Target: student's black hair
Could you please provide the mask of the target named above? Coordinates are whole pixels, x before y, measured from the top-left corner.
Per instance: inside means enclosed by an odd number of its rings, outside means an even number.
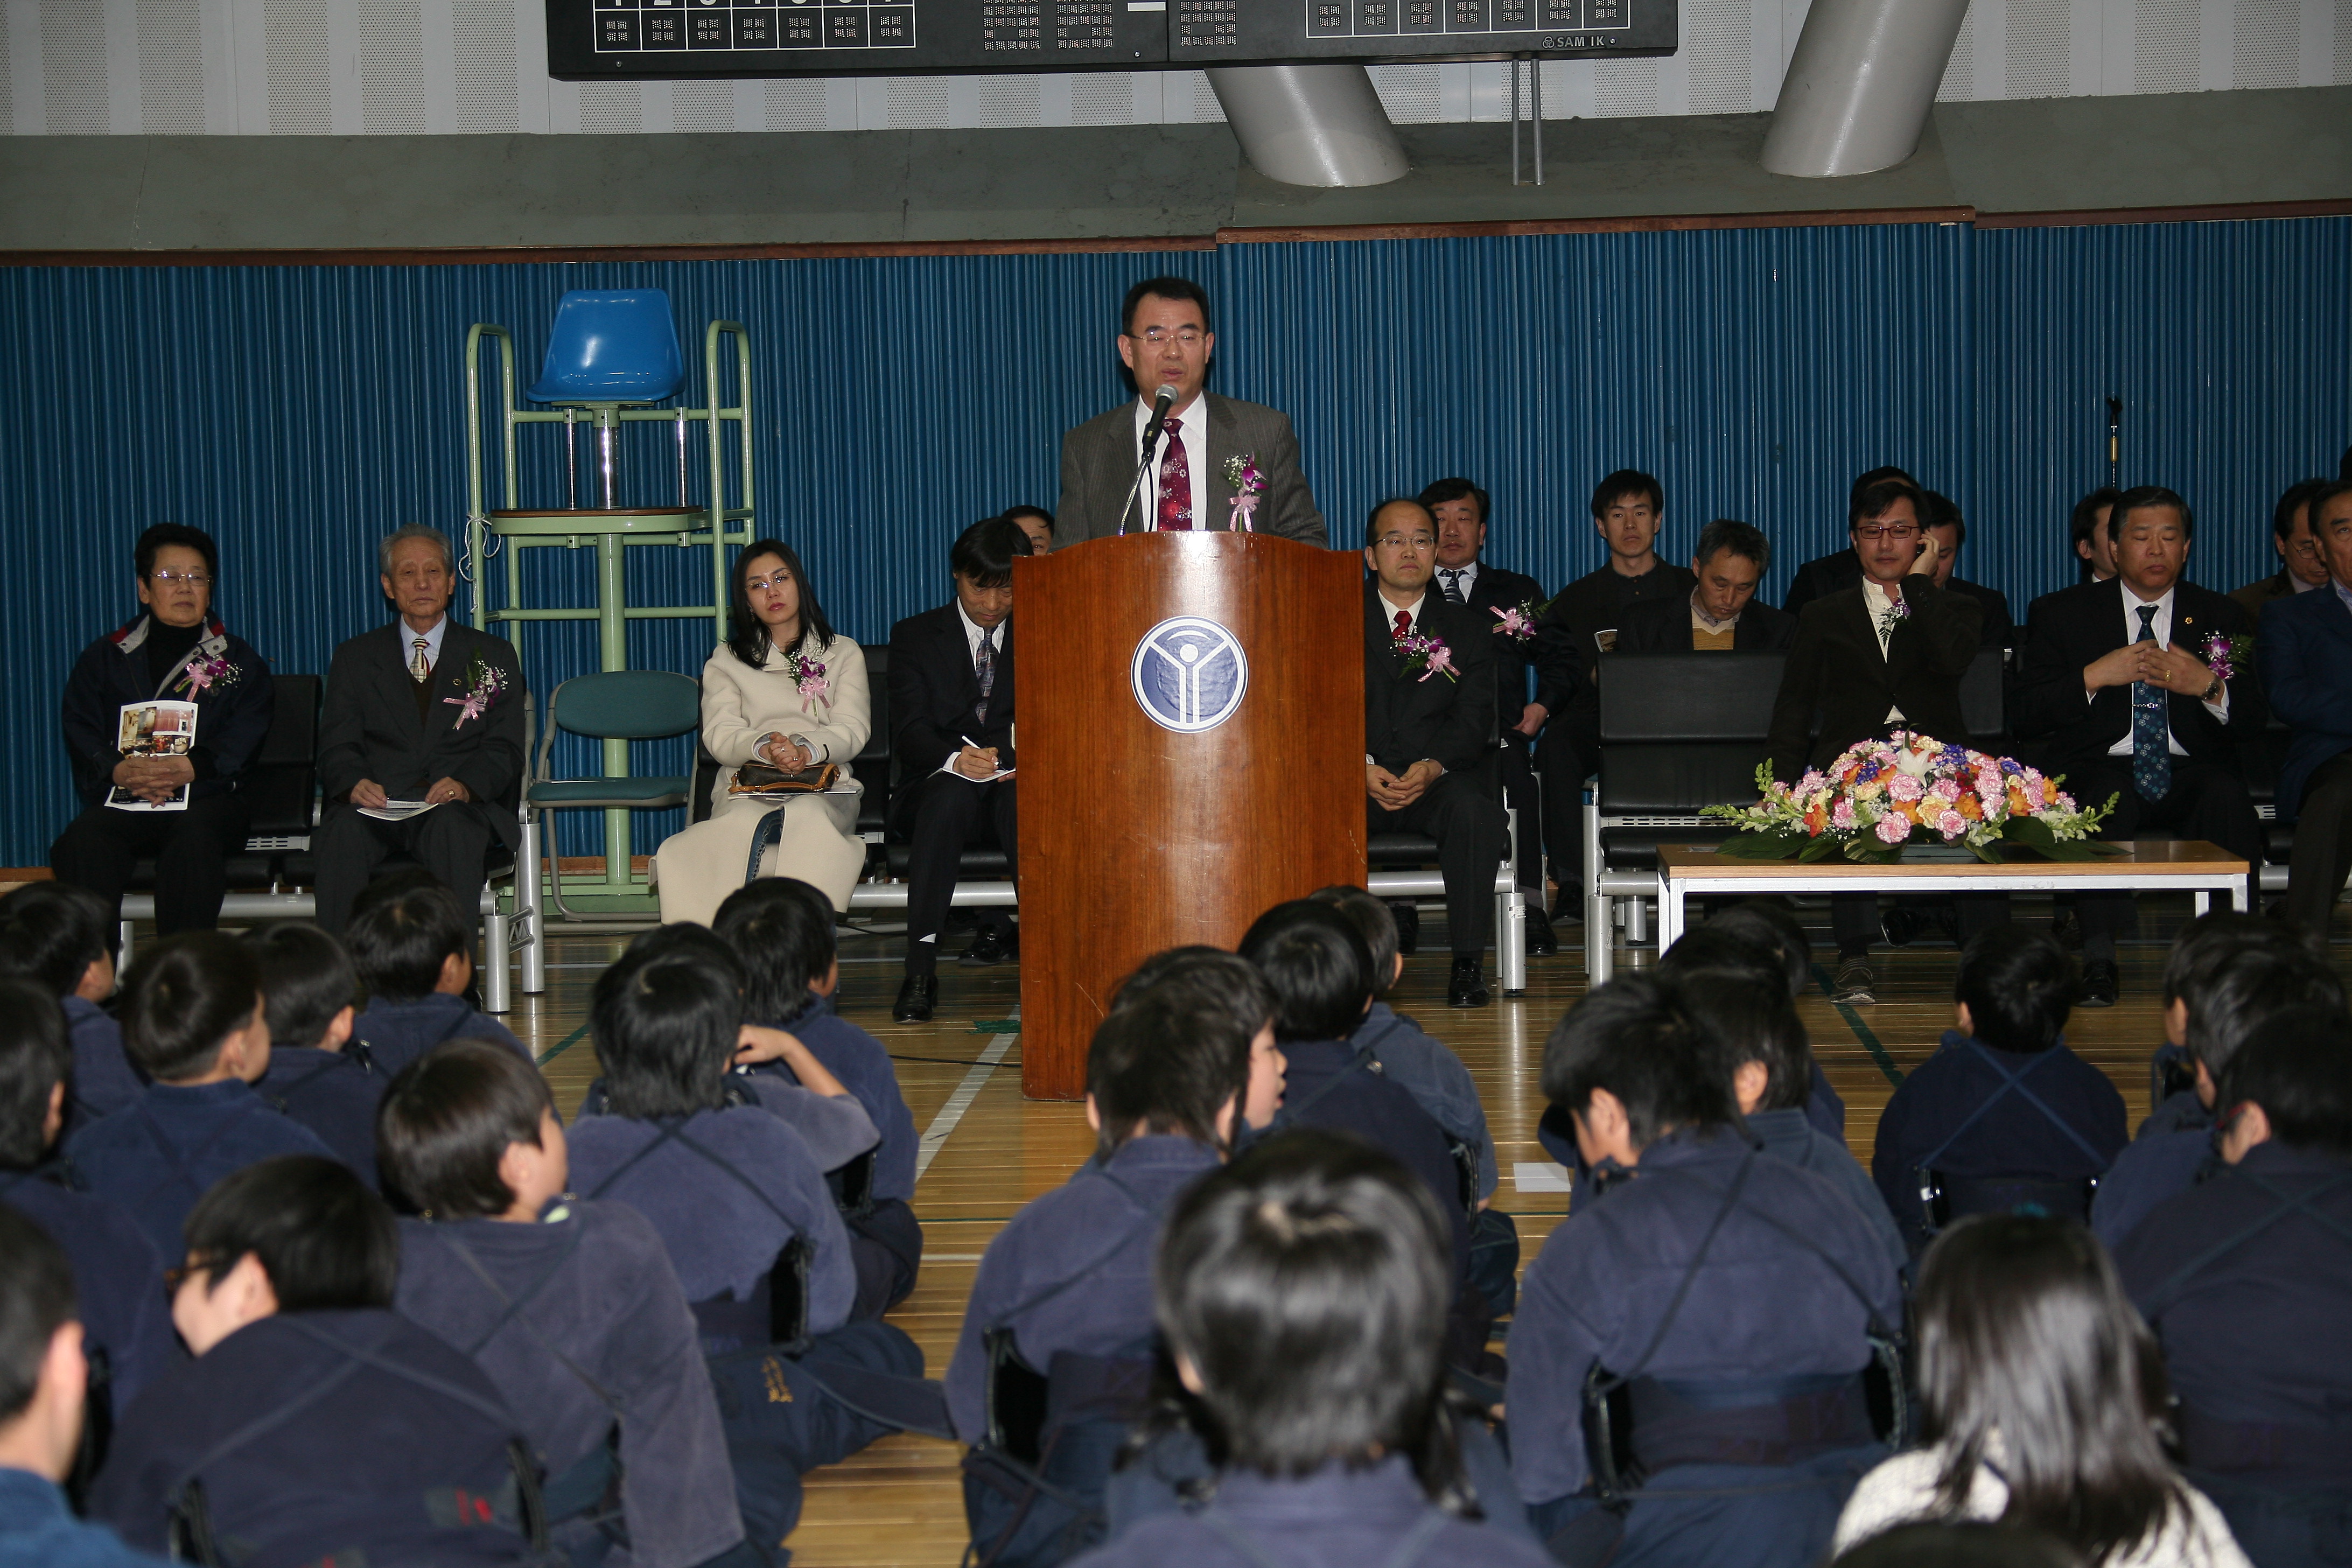
[[[590,1030],[604,1073],[610,1110],[615,1115],[644,1119],[686,1115],[726,1105],[726,1083],[743,1017],[742,972],[732,950],[704,928],[675,922],[643,934],[599,976],[591,994]]]
[[[1025,517],[1034,517],[1042,522],[1049,535],[1054,533],[1055,526],[1055,514],[1038,506],[1024,503],[1009,507],[1000,515],[1006,520],[1013,521],[1017,524],[1019,520]]]
[[[0,1426],[12,1422],[26,1409],[37,1393],[42,1367],[58,1330],[79,1318],[71,1265],[61,1247],[38,1224],[6,1205],[0,1205]]]
[[[1659,480],[1644,471],[1630,468],[1622,468],[1606,475],[1594,488],[1590,503],[1591,513],[1596,521],[1603,518],[1612,504],[1627,495],[1640,495],[1647,499],[1655,512],[1662,516],[1664,509],[1663,489]]]
[[[1925,1442],[1946,1449],[1936,1492],[1941,1514],[1961,1514],[1987,1461],[1997,1458],[2010,1494],[2001,1521],[2043,1530],[2096,1563],[2125,1558],[2187,1506],[2166,1452],[2168,1393],[2160,1352],[2122,1288],[2104,1248],[2084,1226],[2065,1218],[1999,1214],[1968,1216],[1941,1234],[1922,1261],[1915,1306]]]
[[[1782,904],[1759,899],[1738,903],[1706,919],[1704,929],[1712,929],[1748,942],[1769,952],[1780,965],[1790,1001],[1801,995],[1811,977],[1811,942],[1793,914]]]
[[[1367,513],[1364,544],[1367,549],[1377,545],[1381,531],[1379,520],[1383,511],[1393,506],[1408,506],[1420,510],[1428,520],[1433,534],[1435,524],[1433,514],[1426,504],[1411,496],[1390,496],[1376,501]]]
[[[500,1160],[510,1143],[540,1144],[542,1117],[555,1110],[551,1092],[538,1068],[503,1043],[463,1037],[442,1042],[402,1069],[388,1086],[376,1115],[377,1161],[388,1193],[430,1218],[453,1221],[503,1215],[517,1196],[498,1174]]]
[[[1628,1120],[1630,1142],[1638,1152],[1672,1129],[1708,1129],[1738,1121],[1727,1073],[1717,1073],[1700,1029],[1667,982],[1620,996],[1609,995],[1622,983],[1613,981],[1589,994],[1570,1016],[1601,1003],[1603,1011],[1577,1033],[1577,1050],[1559,1052],[1560,1067],[1556,1079],[1552,1044],[1547,1043],[1544,1077],[1546,1096],[1570,1113],[1586,1110],[1595,1090],[1605,1089],[1622,1104]]]
[[[1245,1032],[1220,1010],[1186,1007],[1167,985],[1142,1000],[1113,1008],[1095,1031],[1088,1050],[1087,1087],[1098,1116],[1098,1150],[1106,1158],[1133,1136],[1139,1122],[1148,1134],[1181,1135],[1222,1150],[1227,1143],[1218,1126],[1218,1113],[1231,1102],[1238,1118],[1250,1077],[1252,1030]]]
[[[1479,522],[1484,526],[1490,519],[1489,497],[1486,490],[1468,479],[1455,477],[1438,479],[1425,487],[1416,498],[1423,507],[1432,510],[1439,504],[1468,499],[1475,502]]]
[[[157,556],[163,548],[176,546],[191,549],[203,557],[206,577],[213,579],[213,587],[217,590],[219,574],[217,544],[205,531],[171,521],[154,524],[143,531],[134,545],[134,565],[137,575],[143,580],[152,574]]]
[[[2297,516],[2321,490],[2327,488],[2331,481],[2315,478],[2298,481],[2282,493],[2274,506],[2273,517],[2273,529],[2275,539],[2284,542],[2291,538],[2295,529]]]
[[[1955,979],[1954,1000],[1969,1007],[1977,1038],[1999,1050],[2030,1054],[2050,1049],[2059,1042],[2079,990],[2078,977],[2073,961],[2046,930],[2003,923],[1979,932],[1962,949]]]
[[[2179,494],[2167,487],[2150,485],[2135,487],[2123,491],[2116,500],[2111,516],[2109,531],[2111,539],[2118,536],[2132,512],[2141,510],[2170,509],[2179,516],[2184,539],[2193,539],[2194,520],[2191,509]]]
[[[1720,517],[1709,521],[1701,528],[1692,555],[1701,566],[1726,550],[1754,563],[1760,574],[1769,570],[1771,552],[1769,541],[1760,529],[1739,520]]]
[[[1277,1002],[1274,1026],[1278,1041],[1340,1040],[1346,1038],[1361,1020],[1373,995],[1371,952],[1355,924],[1339,910],[1307,898],[1280,903],[1259,917],[1245,933],[1237,952],[1263,973]]]
[[[2261,1106],[2275,1140],[2289,1147],[2316,1151],[2338,1159],[2352,1158],[2352,1017],[2338,1005],[2332,1007],[2301,1006],[2273,1014],[2250,1034],[2221,1074],[2215,1109],[2222,1112],[2249,1102]]]
[[[1262,1142],[1195,1185],[1179,1201],[1161,1240],[1155,1271],[1157,1317],[1170,1347],[1202,1380],[1199,1396],[1234,1465],[1276,1477],[1302,1478],[1337,1458],[1351,1468],[1367,1468],[1386,1453],[1422,1451],[1441,1405],[1443,1331],[1450,1290],[1445,1223],[1427,1188],[1388,1155],[1343,1132],[1301,1128]]]
[[[1967,527],[1964,516],[1956,502],[1939,492],[1927,490],[1922,492],[1928,508],[1923,517],[1924,525],[1930,528],[1949,527],[1956,531],[1952,552],[1956,554],[1966,542]]]
[[[1958,1519],[1904,1523],[1863,1539],[1834,1558],[1828,1568],[2088,1568],[2083,1557],[2042,1531],[2002,1522]]]
[[[106,901],[89,889],[53,880],[26,884],[0,900],[0,970],[29,975],[60,997],[73,993],[92,963],[116,955],[119,933]]]
[[[320,1155],[288,1155],[259,1162],[221,1179],[199,1200],[184,1223],[187,1256],[210,1271],[203,1287],[209,1296],[228,1269],[248,1254],[257,1258],[282,1311],[379,1309],[392,1306],[402,1249],[391,1208],[343,1163]]]
[[[1559,1019],[1547,1037],[1540,1064],[1539,1085],[1547,1100],[1558,1106],[1566,1099],[1573,1078],[1619,1030],[1635,1026],[1656,1011],[1675,1007],[1675,983],[1652,970],[1622,974],[1591,990]]]
[[[1907,500],[1923,529],[1927,521],[1927,508],[1924,493],[1907,479],[1889,478],[1861,486],[1853,494],[1849,510],[1849,531],[1854,531],[1864,521],[1883,517],[1896,502]]]
[[[2242,1044],[2266,1019],[2291,1009],[2314,1006],[2343,1010],[2347,1004],[2344,985],[2315,935],[2300,927],[2249,915],[2217,910],[2190,923],[2177,939],[2164,972],[2163,994],[2167,1007],[2177,999],[2186,1008],[2185,1047],[2217,1081]]]
[[[419,868],[394,872],[373,882],[354,901],[343,939],[359,979],[373,1000],[413,1001],[433,994],[450,955],[472,953],[472,924],[447,886]]]
[[[815,1000],[810,985],[824,979],[837,957],[834,907],[828,896],[806,882],[786,877],[760,878],[730,894],[718,907],[711,931],[733,952],[742,973],[742,1017],[747,1021],[781,1028],[800,1016]]]
[[[1400,938],[1395,918],[1387,902],[1363,888],[1349,885],[1334,885],[1320,889],[1308,897],[1339,910],[1354,924],[1368,944],[1371,964],[1372,994],[1376,1000],[1385,996],[1401,973],[1397,966]]]
[[[1215,1018],[1217,1027],[1238,1031],[1247,1042],[1275,1023],[1278,1004],[1275,994],[1260,969],[1238,954],[1207,945],[1189,945],[1163,951],[1149,958],[1126,978],[1113,994],[1110,1012],[1160,1000],[1201,1016]]]
[[[70,1038],[61,1005],[46,986],[22,975],[0,978],[0,1170],[25,1172],[42,1164],[47,1154],[47,1119],[52,1096],[59,1083],[69,1084],[72,1064]]]
[[[1154,296],[1171,300],[1188,300],[1198,306],[1204,331],[1213,331],[1213,320],[1208,296],[1202,285],[1189,279],[1164,275],[1143,279],[1131,286],[1124,296],[1120,311],[1120,329],[1122,335],[1131,335],[1135,314],[1144,298]]]
[[[1668,948],[1654,966],[1657,973],[1681,978],[1706,974],[1735,975],[1780,995],[1785,983],[1782,962],[1776,952],[1747,935],[1712,921],[1690,928]]]
[[[126,980],[119,1017],[124,1049],[149,1078],[169,1083],[197,1076],[212,1068],[227,1036],[248,1023],[261,999],[259,970],[252,955],[239,942],[214,931],[191,931],[163,940],[139,956]]]
[[[1769,1111],[1803,1107],[1810,1096],[1812,1059],[1806,1032],[1794,1008],[1777,986],[1727,973],[1706,972],[1691,974],[1680,984],[1680,1000],[1698,1029],[1727,1085],[1747,1062],[1761,1063],[1769,1078],[1757,1109]]]
[[[256,959],[273,1046],[318,1047],[339,1013],[358,1002],[357,973],[341,943],[316,925],[302,921],[285,921],[248,933],[243,941]]]
[[[1033,545],[1017,523],[1001,516],[984,519],[967,527],[950,547],[950,574],[967,580],[976,588],[1001,588],[1011,582],[1013,559],[1034,554]]]
[[[740,663],[757,669],[764,665],[772,642],[766,626],[751,608],[747,584],[753,563],[771,555],[780,560],[798,590],[801,637],[793,648],[780,650],[786,655],[805,650],[813,657],[821,657],[833,642],[834,634],[801,559],[789,544],[772,538],[761,538],[743,548],[730,574],[728,649]]]

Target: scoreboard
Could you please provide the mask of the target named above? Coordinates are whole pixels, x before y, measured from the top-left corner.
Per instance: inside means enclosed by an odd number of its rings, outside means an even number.
[[[971,73],[1463,58],[1624,57],[1671,54],[1677,45],[1677,0],[547,0],[550,75],[570,80],[819,75]]]

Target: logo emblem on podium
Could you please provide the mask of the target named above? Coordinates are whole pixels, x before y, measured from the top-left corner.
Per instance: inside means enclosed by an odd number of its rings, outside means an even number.
[[[1146,715],[1162,727],[1180,732],[1202,732],[1221,725],[1237,710],[1247,687],[1248,661],[1237,638],[1225,627],[1202,617],[1183,616],[1163,621],[1146,633],[1135,650],[1129,671],[1134,697]]]

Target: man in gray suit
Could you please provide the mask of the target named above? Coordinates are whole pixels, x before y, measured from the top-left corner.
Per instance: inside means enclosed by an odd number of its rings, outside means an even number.
[[[519,846],[518,797],[524,764],[524,685],[515,648],[506,640],[458,624],[446,612],[457,584],[449,540],[436,530],[410,525],[385,538],[379,549],[380,586],[400,613],[395,622],[341,643],[333,656],[327,679],[318,764],[326,811],[314,838],[318,923],[340,935],[354,899],[395,852],[417,862],[453,890],[468,916],[478,907],[490,845]],[[363,816],[362,808],[383,808],[392,801],[424,801],[433,808],[395,822]]]
[[[1287,416],[1270,407],[1202,393],[1214,341],[1206,293],[1191,279],[1162,276],[1137,283],[1126,295],[1118,347],[1138,389],[1139,397],[1068,431],[1063,443],[1061,501],[1054,531],[1056,549],[1120,531],[1120,508],[1126,500],[1127,531],[1227,529],[1234,520],[1238,491],[1227,476],[1228,460],[1239,457],[1255,468],[1264,487],[1254,495],[1250,521],[1255,530],[1323,546],[1327,530],[1299,465],[1297,442]],[[1165,435],[1152,456],[1135,500],[1127,501],[1155,397],[1163,385],[1174,389]]]

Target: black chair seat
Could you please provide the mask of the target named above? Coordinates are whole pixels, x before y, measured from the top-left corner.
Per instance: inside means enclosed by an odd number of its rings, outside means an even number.
[[[1601,836],[1602,859],[1611,870],[1651,870],[1657,866],[1657,852],[1662,846],[1713,845],[1720,842],[1728,835],[1727,824],[1713,823],[1704,826],[1678,827],[1622,827],[1607,829]]]
[[[1370,837],[1367,845],[1368,867],[1376,869],[1412,868],[1435,862],[1439,852],[1435,840],[1429,836],[1413,834],[1376,834]]]
[[[1007,879],[1013,875],[1010,863],[1002,847],[984,846],[966,848],[962,851],[959,865],[959,877],[963,879]],[[911,861],[911,846],[890,843],[886,849],[886,864],[892,877],[903,879],[908,875]]]

